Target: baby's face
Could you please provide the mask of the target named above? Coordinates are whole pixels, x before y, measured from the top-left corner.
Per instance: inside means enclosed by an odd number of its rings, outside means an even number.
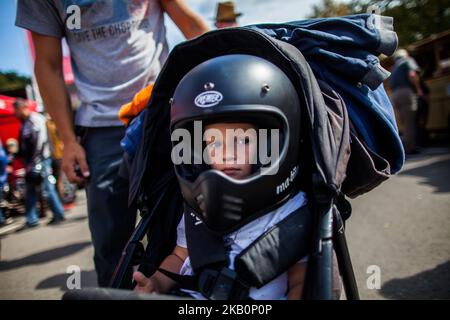
[[[257,152],[257,141],[256,128],[252,124],[246,123],[215,123],[205,127],[205,133],[212,132],[211,136],[206,135],[207,153],[213,169],[221,171],[227,175],[236,179],[244,179],[252,174],[252,163],[255,163]],[[214,132],[221,133],[216,135]]]

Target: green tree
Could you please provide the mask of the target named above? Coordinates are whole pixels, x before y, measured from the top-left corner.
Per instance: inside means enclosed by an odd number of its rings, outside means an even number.
[[[322,3],[317,5],[313,5],[312,10],[312,14],[308,17],[313,18],[321,18],[341,16],[352,14],[351,6],[346,3],[338,3],[334,0],[322,0]]]
[[[345,3],[338,3],[333,0],[322,0],[322,4],[314,6],[312,17],[325,17],[368,12],[369,7],[377,8],[381,15],[394,17],[394,28],[399,38],[399,43],[402,48],[416,41],[437,33],[450,29],[450,0],[350,0]]]
[[[0,72],[0,91],[12,90],[22,88],[26,86],[27,84],[31,84],[31,79],[28,77],[23,76],[19,75],[15,72]]]
[[[368,7],[372,5],[378,7],[382,15],[394,17],[394,28],[397,33],[399,38],[400,46],[404,47],[416,41],[437,33],[450,29],[450,0],[360,0],[353,0],[352,3],[355,9],[361,12],[366,12]]]

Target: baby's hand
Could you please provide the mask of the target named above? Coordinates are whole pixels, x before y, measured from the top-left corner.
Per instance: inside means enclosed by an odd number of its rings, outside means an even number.
[[[134,291],[141,293],[147,293],[158,292],[152,278],[147,278],[145,275],[138,271],[137,271],[133,273],[133,278],[136,283],[137,283],[134,289]]]

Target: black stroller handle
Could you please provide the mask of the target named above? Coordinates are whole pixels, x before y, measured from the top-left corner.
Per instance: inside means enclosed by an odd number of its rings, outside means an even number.
[[[190,300],[192,299],[169,295],[158,294],[154,293],[150,294],[143,293],[139,293],[129,290],[116,289],[106,288],[85,288],[87,289],[73,290],[68,291],[62,296],[62,300]]]
[[[110,287],[115,288],[128,288],[131,283],[128,286],[124,283],[130,271],[131,266],[136,264],[136,259],[141,258],[144,253],[144,249],[141,241],[149,227],[151,220],[155,212],[159,211],[165,192],[161,192],[156,202],[151,211],[143,210],[141,219],[129,240],[124,249],[121,257],[117,265],[110,283]]]
[[[350,257],[346,239],[345,234],[345,225],[340,213],[337,209],[333,209],[333,241],[338,262],[339,270],[341,275],[347,300],[358,300],[360,299],[356,281],[352,264]]]

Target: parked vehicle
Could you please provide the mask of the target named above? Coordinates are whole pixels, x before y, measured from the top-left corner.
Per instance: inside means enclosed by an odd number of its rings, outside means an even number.
[[[411,55],[417,62],[421,68],[424,81],[430,91],[428,105],[429,103],[428,118],[426,125],[427,131],[431,133],[448,132],[450,125],[450,30],[434,35],[412,44],[408,48]]]

